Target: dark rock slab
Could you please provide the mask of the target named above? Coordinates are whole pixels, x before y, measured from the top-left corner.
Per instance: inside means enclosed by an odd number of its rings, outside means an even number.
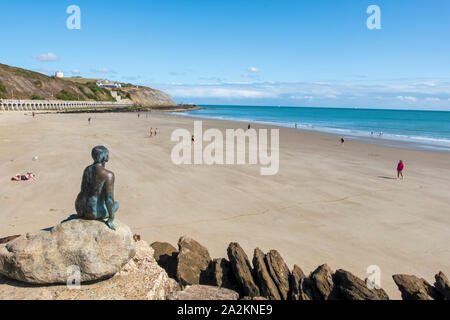
[[[301,268],[297,265],[295,265],[290,275],[290,288],[289,299],[294,300],[312,300],[313,298],[312,291],[309,279],[305,275]]]
[[[439,273],[435,275],[435,283],[434,285],[437,290],[441,294],[445,301],[446,300],[450,300],[450,284],[446,276],[443,272],[439,272]]]
[[[281,296],[276,285],[273,280],[266,266],[265,257],[264,253],[257,247],[254,251],[253,263],[255,279],[260,291],[261,296],[269,298],[271,300],[282,300]]]
[[[238,243],[230,243],[230,244],[227,250],[228,257],[233,269],[235,277],[237,281],[244,296],[249,296],[251,297],[260,296],[260,292],[258,287],[255,282],[252,267],[247,256],[241,247]]]
[[[287,300],[289,295],[290,287],[289,279],[290,277],[290,271],[287,265],[277,250],[270,250],[265,257],[266,264],[270,274],[278,289],[283,300]]]
[[[164,269],[171,278],[176,278],[177,260],[178,250],[173,246],[169,243],[165,242],[155,242],[150,245],[154,250],[154,257],[159,265]]]
[[[396,274],[398,275],[393,275],[393,279],[396,284],[401,292],[402,298],[405,300],[431,300],[438,299],[442,298],[438,291],[425,280],[412,275]]]
[[[177,267],[176,278],[182,286],[200,284],[200,278],[207,271],[211,258],[207,249],[193,239],[186,237],[181,237],[178,242],[179,251],[177,257]]]
[[[314,271],[313,271],[309,277],[309,280],[311,283],[312,292],[313,296],[313,300],[329,300],[337,298],[334,284],[332,276],[332,270],[325,264],[320,266]]]
[[[208,269],[208,279],[205,284],[209,284],[209,285],[221,287],[233,290],[239,292],[240,288],[238,283],[235,277],[233,269],[231,263],[227,260],[223,258],[218,258],[220,259],[216,259],[212,260]]]
[[[334,284],[338,288],[339,292],[341,298],[347,300],[389,300],[387,293],[382,289],[369,289],[364,281],[358,278],[349,272],[341,269],[338,269],[333,276]]]

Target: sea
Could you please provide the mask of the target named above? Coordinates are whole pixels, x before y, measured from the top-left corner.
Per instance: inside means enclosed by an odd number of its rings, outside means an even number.
[[[362,140],[367,142],[391,146],[418,149],[427,149],[450,152],[450,112],[446,111],[391,110],[381,109],[341,108],[296,107],[273,106],[202,105],[200,110],[173,113],[180,115],[199,118],[230,120],[279,126],[303,130],[310,130],[334,134],[340,138]]]

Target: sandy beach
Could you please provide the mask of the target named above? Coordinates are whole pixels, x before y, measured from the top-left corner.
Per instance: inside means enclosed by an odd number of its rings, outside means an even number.
[[[174,165],[170,156],[175,143],[169,139],[174,129],[183,128],[193,131],[193,118],[161,114],[142,115],[132,114],[37,114],[35,118],[20,112],[0,112],[0,238],[34,231],[54,225],[75,212],[74,201],[79,191],[83,169],[92,162],[90,151],[95,145],[106,145],[111,153],[107,167],[116,174],[115,195],[121,206],[116,217],[149,242],[166,241],[175,245],[181,235],[190,236],[208,248],[212,257],[226,257],[226,248],[230,242],[239,242],[251,258],[255,246],[265,251],[277,249],[291,268],[297,263],[307,274],[324,262],[334,269],[343,268],[365,279],[367,266],[378,265],[381,270],[381,284],[391,298],[400,299],[400,294],[391,277],[395,273],[415,274],[432,283],[438,270],[450,275],[450,165],[450,153],[395,148],[349,140],[341,147],[338,136],[280,127],[280,169],[276,176],[260,176],[260,165]],[[246,128],[246,123],[212,120],[203,120],[204,129]],[[17,173],[35,172],[38,182],[13,182],[9,179]],[[406,162],[405,180],[397,182],[395,169],[399,158]],[[147,137],[150,127],[159,128],[157,137]],[[4,285],[0,285],[2,292],[8,292]],[[254,124],[253,128],[270,128]],[[87,118],[92,116],[92,124],[88,124]]]

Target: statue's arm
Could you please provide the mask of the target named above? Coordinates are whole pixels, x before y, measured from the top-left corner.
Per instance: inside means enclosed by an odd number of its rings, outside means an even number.
[[[114,212],[113,213],[114,207],[114,186],[115,178],[114,173],[110,172],[109,172],[106,177],[105,186],[105,191],[106,195],[105,200],[107,209],[110,217],[113,216]]]

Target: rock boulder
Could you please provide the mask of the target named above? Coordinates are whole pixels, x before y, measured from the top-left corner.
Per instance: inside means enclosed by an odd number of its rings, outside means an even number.
[[[230,244],[227,250],[227,253],[235,275],[237,281],[244,296],[249,296],[251,297],[260,296],[260,291],[254,280],[253,271],[252,267],[249,261],[247,256],[244,251],[238,243],[230,243]]]
[[[177,257],[177,271],[176,275],[177,279],[182,286],[200,284],[201,280],[207,277],[207,270],[211,260],[208,250],[196,241],[187,237],[181,237],[178,242],[179,250]]]
[[[155,242],[150,245],[154,250],[154,257],[159,265],[164,269],[165,269],[168,274],[170,278],[176,278],[177,264],[177,257],[178,253],[177,249],[170,244],[165,242]]]
[[[389,300],[387,293],[382,289],[369,289],[364,281],[358,278],[349,272],[341,269],[340,269],[335,272],[333,277],[335,285],[337,286],[341,298],[347,300]]]
[[[0,273],[10,278],[27,283],[38,284],[65,284],[74,266],[79,268],[81,278],[81,282],[105,279],[114,275],[135,255],[135,242],[128,226],[116,220],[116,231],[109,229],[104,222],[73,218],[69,219],[50,229],[43,230],[33,234],[27,234],[0,246]]]
[[[439,299],[440,295],[436,289],[432,286],[425,280],[412,275],[396,274],[398,275],[393,275],[394,282],[395,282],[401,292],[403,300],[430,300]]]

